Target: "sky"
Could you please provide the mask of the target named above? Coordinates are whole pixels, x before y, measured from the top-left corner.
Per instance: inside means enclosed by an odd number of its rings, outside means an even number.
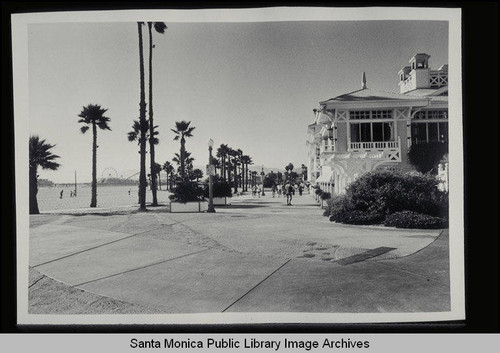
[[[208,161],[208,139],[213,139],[216,147],[226,144],[252,157],[256,167],[282,168],[290,162],[299,168],[307,159],[307,125],[313,122],[313,110],[319,102],[360,88],[362,73],[366,73],[368,88],[398,93],[398,72],[414,54],[423,52],[430,55],[429,66],[434,69],[448,63],[448,23],[443,21],[335,21],[224,23],[193,23],[171,22],[165,17],[168,28],[164,34],[154,33],[153,68],[153,97],[154,123],[158,126],[160,143],[156,146],[156,162],[162,164],[179,152],[179,141],[173,141],[175,121],[187,120],[194,126],[193,137],[187,140],[186,147],[195,159],[195,166],[204,166]],[[119,177],[128,177],[139,170],[138,144],[126,140],[134,119],[138,119],[140,98],[138,32],[136,22],[82,23],[29,23],[28,30],[29,130],[55,146],[51,151],[60,156],[60,168],[56,171],[39,171],[40,177],[59,183],[72,182],[76,170],[79,182],[89,182],[91,178],[92,135],[81,133],[78,115],[87,104],[98,104],[107,109],[111,131],[98,130],[97,176],[109,176],[113,168]],[[148,38],[145,29],[144,38],[146,61]]]

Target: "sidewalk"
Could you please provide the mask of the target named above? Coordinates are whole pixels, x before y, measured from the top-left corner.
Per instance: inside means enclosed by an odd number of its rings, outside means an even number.
[[[118,306],[129,305],[124,311],[177,313],[228,312],[323,312],[328,313],[429,312],[450,310],[448,233],[434,230],[408,230],[340,225],[329,222],[311,195],[295,196],[290,207],[284,198],[273,197],[266,191],[266,196],[258,198],[247,196],[234,197],[231,206],[216,207],[216,214],[170,214],[163,208],[152,208],[147,213],[123,212],[116,214],[67,215],[57,214],[31,216],[30,247],[30,266],[35,270],[65,284],[69,290],[79,290],[116,301]],[[49,313],[58,308],[36,301],[38,288],[36,284],[30,287],[32,311]]]

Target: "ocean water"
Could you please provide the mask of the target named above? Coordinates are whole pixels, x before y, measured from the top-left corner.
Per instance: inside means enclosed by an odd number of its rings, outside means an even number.
[[[85,209],[90,207],[91,197],[91,189],[90,185],[77,185],[77,197],[70,197],[70,191],[74,191],[74,187],[63,187],[59,186],[49,187],[40,187],[37,196],[38,204],[40,212],[45,212],[67,210],[72,210]],[[138,205],[138,186],[121,186],[97,185],[97,208],[106,208]],[[159,204],[169,204],[168,196],[171,194],[165,190],[158,190],[157,196]],[[152,201],[152,194],[148,187],[146,194],[146,202],[149,203]],[[63,198],[60,197],[61,190],[63,190]]]

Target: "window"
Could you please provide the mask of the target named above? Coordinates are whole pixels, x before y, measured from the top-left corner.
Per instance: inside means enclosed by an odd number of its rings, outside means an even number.
[[[374,110],[372,111],[368,110],[362,110],[358,111],[350,111],[350,119],[353,120],[358,120],[379,119],[393,119],[393,117],[392,110]]]
[[[373,122],[368,123],[350,123],[351,138],[351,142],[374,142],[395,141],[394,124],[393,122]]]
[[[417,123],[413,123],[411,127],[411,131],[412,143],[417,144],[421,143],[442,142],[448,142],[448,122],[419,122]]]
[[[423,110],[425,111],[420,111],[415,114],[411,126],[411,135],[412,143],[416,144],[420,143],[443,142],[448,141],[448,122],[444,122],[442,121],[448,119],[448,110]]]

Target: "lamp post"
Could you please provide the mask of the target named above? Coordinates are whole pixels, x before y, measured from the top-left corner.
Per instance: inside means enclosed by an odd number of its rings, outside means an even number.
[[[214,141],[210,138],[208,142],[209,156],[209,162],[207,170],[209,175],[209,199],[207,212],[210,213],[214,213],[216,212],[213,205],[213,174],[212,156],[212,152]]]
[[[261,174],[262,178],[262,192],[261,196],[265,196],[264,187],[264,175],[265,175],[264,171],[264,167],[262,164],[262,170]]]

